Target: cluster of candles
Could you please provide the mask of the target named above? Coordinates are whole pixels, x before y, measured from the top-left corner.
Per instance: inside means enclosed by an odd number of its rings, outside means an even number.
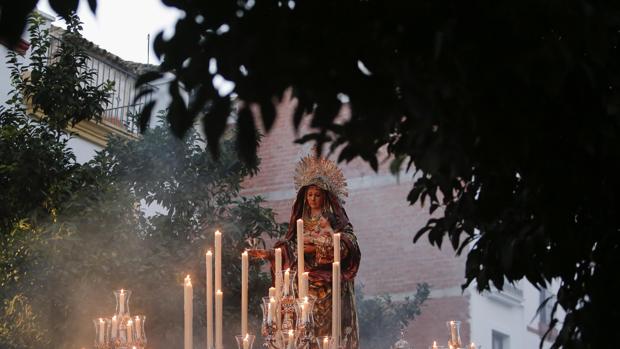
[[[100,349],[113,349],[122,348],[141,349],[145,348],[147,342],[144,327],[146,317],[142,315],[131,316],[129,310],[129,299],[131,295],[131,291],[122,289],[114,292],[117,304],[115,314],[110,318],[105,318],[101,317],[93,320],[96,334],[95,339],[95,348]]]
[[[433,345],[429,349],[466,349],[462,344],[460,336],[460,321],[451,320],[446,323],[447,327],[449,328],[450,336],[447,347],[442,346],[438,346],[436,341],[433,341]],[[478,349],[474,342],[471,342],[467,349]]]
[[[206,301],[207,349],[223,349],[223,336],[222,332],[223,320],[222,263],[222,234],[219,230],[214,233],[214,254],[210,249],[206,254]],[[300,303],[301,318],[306,319],[311,311],[311,307],[308,301],[308,272],[304,272],[304,255],[303,220],[299,219],[297,223],[297,283]],[[249,267],[248,252],[244,251],[241,255],[241,335],[236,337],[242,349],[250,349],[254,338],[248,331],[248,275]],[[282,252],[280,248],[275,248],[275,287],[269,288],[269,302],[267,312],[267,316],[275,317],[276,306],[291,286],[290,269],[282,271]],[[193,349],[193,292],[191,279],[188,274],[184,283],[184,349]],[[333,294],[338,295],[341,287],[340,270],[340,233],[333,234],[334,248],[333,277]],[[332,297],[332,336],[335,347],[339,347],[341,334],[341,322],[340,297]],[[322,338],[323,342],[322,348],[327,349],[328,338]],[[288,335],[294,337],[295,333],[290,330]],[[215,301],[215,315],[213,311],[213,305]]]

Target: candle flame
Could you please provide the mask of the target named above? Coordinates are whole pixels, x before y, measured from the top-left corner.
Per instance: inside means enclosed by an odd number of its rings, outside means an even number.
[[[141,317],[137,316],[135,317],[136,321],[139,321],[141,319],[139,318]]]
[[[206,254],[207,256],[211,256],[212,255],[212,251],[209,249]]]
[[[117,316],[115,314],[112,318],[112,320],[116,321],[117,320]]]
[[[127,322],[127,326],[131,326],[133,323],[133,322],[130,318]]]
[[[247,250],[243,252],[242,255],[243,256],[247,256],[248,254]]]
[[[270,300],[270,302],[274,302],[275,304],[276,300],[275,297],[271,297]]]
[[[221,295],[224,293],[220,290],[217,290],[216,293],[216,295]]]
[[[244,341],[249,341],[249,334],[246,333],[245,338],[244,336]]]
[[[120,291],[120,294],[124,294],[124,290],[122,288]]]
[[[294,331],[293,330],[289,330],[288,334],[289,334],[290,337],[293,337],[294,335]]]
[[[99,318],[99,322],[102,323],[105,321],[101,318]]]
[[[306,295],[304,298],[304,303],[308,303],[308,298]]]
[[[327,338],[326,336],[323,341],[324,344],[327,344],[329,340],[328,336]]]
[[[192,285],[191,282],[191,278],[189,274],[188,274],[185,279],[185,284],[186,286],[190,286]]]
[[[216,230],[215,233],[217,235],[221,235],[221,232],[218,230]]]

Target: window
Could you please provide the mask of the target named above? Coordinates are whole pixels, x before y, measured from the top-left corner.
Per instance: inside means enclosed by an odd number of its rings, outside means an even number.
[[[551,322],[551,315],[553,307],[554,301],[552,293],[545,289],[541,289],[539,295],[539,302],[540,306],[539,311],[539,320],[541,324],[549,326]],[[543,303],[546,302],[543,307]]]
[[[492,349],[509,349],[509,336],[498,331],[493,330],[492,333]]]

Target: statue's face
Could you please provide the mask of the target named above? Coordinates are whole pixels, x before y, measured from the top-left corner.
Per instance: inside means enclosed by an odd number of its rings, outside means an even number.
[[[310,186],[307,191],[306,194],[306,200],[308,204],[311,209],[321,209],[323,205],[324,197],[324,195],[323,190],[315,186]]]

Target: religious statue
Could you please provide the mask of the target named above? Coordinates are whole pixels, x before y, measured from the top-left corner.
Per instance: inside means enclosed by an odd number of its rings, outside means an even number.
[[[275,243],[274,248],[282,249],[282,259],[283,269],[297,270],[297,232],[296,221],[301,218],[304,226],[304,245],[305,271],[309,273],[308,293],[316,298],[313,310],[315,325],[315,336],[331,336],[332,322],[332,264],[334,256],[333,241],[333,233],[340,233],[341,287],[340,297],[341,303],[341,344],[344,349],[359,349],[359,338],[354,288],[354,279],[359,267],[361,254],[353,229],[343,205],[348,194],[346,181],[342,172],[334,162],[321,157],[307,156],[300,161],[296,168],[294,181],[297,194],[291,213],[289,227],[284,239]],[[272,276],[274,269],[274,254],[272,250],[250,250],[252,257],[267,259],[271,262]]]

